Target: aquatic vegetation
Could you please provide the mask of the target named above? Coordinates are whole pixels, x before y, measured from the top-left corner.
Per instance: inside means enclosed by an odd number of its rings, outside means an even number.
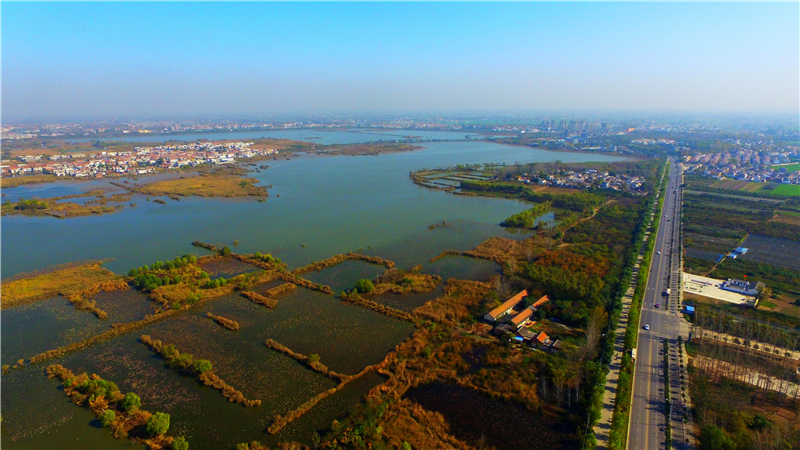
[[[61,365],[57,364],[47,367],[46,372],[50,378],[60,378],[63,382],[63,392],[78,406],[88,406],[104,426],[109,428],[117,439],[129,438],[136,442],[141,442],[153,450],[169,447],[178,439],[184,443],[186,439],[166,436],[169,426],[169,415],[161,412],[151,413],[140,408],[141,404],[138,396],[134,393],[122,394],[116,384],[95,374],[89,375],[85,373],[77,375]]]
[[[254,292],[246,291],[241,291],[240,295],[256,303],[261,304],[269,308],[273,308],[277,305],[277,301],[269,297],[264,296]]]
[[[266,297],[275,297],[282,294],[296,289],[296,285],[292,283],[285,283],[270,289],[265,292]]]
[[[396,264],[394,262],[380,257],[363,255],[355,252],[350,252],[346,254],[340,254],[318,261],[313,262],[305,266],[300,267],[293,270],[292,273],[296,274],[301,274],[310,271],[315,270],[319,271],[325,268],[339,264],[345,261],[355,260],[359,260],[378,265],[383,265],[389,269],[393,268]]]
[[[265,343],[267,347],[291,357],[309,368],[335,380],[333,381],[341,382],[349,379],[349,376],[337,373],[331,370],[319,361],[319,356],[317,355],[306,356],[295,352],[283,345],[271,339],[267,339]]]
[[[206,314],[206,317],[210,318],[225,328],[236,332],[239,328],[239,324],[235,321],[226,318],[221,316],[215,315],[210,312]]]
[[[237,390],[213,373],[213,367],[210,361],[206,360],[196,359],[190,354],[182,354],[171,344],[165,345],[159,340],[154,340],[148,335],[142,335],[140,339],[142,343],[155,352],[162,356],[167,363],[172,367],[194,377],[202,384],[221,391],[224,396],[231,402],[238,403],[246,407],[260,406],[262,400],[249,400],[245,398],[242,392]]]
[[[114,290],[122,288],[122,284],[117,283],[123,278],[102,267],[100,262],[91,262],[78,265],[72,265],[45,273],[21,278],[8,282],[4,282],[2,286],[2,308],[4,309],[58,295],[66,297],[73,296],[81,297],[93,295],[101,290],[109,289]]]
[[[386,293],[403,294],[418,294],[432,291],[442,280],[441,276],[419,273],[423,266],[416,266],[407,271],[394,268],[388,269],[374,281],[373,289],[366,292],[374,295],[378,295]],[[357,284],[355,290],[361,293]]]
[[[393,318],[401,320],[408,321],[413,323],[417,321],[417,318],[414,314],[399,310],[373,301],[365,298],[354,292],[347,292],[342,294],[340,298],[344,301],[375,311]]]
[[[432,320],[450,326],[455,326],[470,314],[470,309],[480,304],[494,287],[494,281],[484,282],[449,279],[445,287],[444,295],[432,300],[413,310],[413,313],[420,317]]]
[[[132,190],[141,194],[159,196],[163,195],[178,196],[228,197],[267,196],[267,189],[263,186],[255,186],[258,180],[253,178],[242,178],[234,174],[199,174],[198,176],[159,181],[147,184]]]

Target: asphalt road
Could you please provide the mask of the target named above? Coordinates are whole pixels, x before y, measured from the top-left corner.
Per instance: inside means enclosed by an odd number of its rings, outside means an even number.
[[[628,449],[635,450],[666,449],[672,448],[665,442],[666,406],[664,395],[663,339],[667,338],[675,342],[679,333],[687,335],[687,328],[678,316],[677,293],[678,270],[670,264],[674,240],[679,222],[676,191],[680,183],[680,169],[677,161],[673,160],[670,166],[670,175],[656,238],[655,247],[642,309],[635,370],[631,416],[628,440]],[[673,285],[669,303],[661,293]],[[678,242],[674,242],[675,252],[679,252]],[[672,378],[678,377],[677,371],[672,371]],[[648,324],[649,330],[642,329]],[[661,304],[658,309],[654,304]],[[678,431],[673,428],[673,435]]]

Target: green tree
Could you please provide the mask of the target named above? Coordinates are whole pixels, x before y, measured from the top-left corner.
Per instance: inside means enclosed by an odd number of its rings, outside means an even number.
[[[188,450],[189,446],[189,444],[183,436],[179,436],[174,439],[171,445],[172,450]]]
[[[735,442],[731,439],[725,431],[715,425],[710,424],[704,425],[701,429],[700,438],[701,443],[700,448],[702,450],[735,450],[737,446]]]
[[[220,252],[222,256],[229,256],[231,253],[231,251],[229,247],[228,246],[224,246],[222,250]]]
[[[375,287],[371,280],[365,279],[359,279],[356,283],[354,289],[356,293],[367,293],[373,291]]]
[[[319,362],[320,360],[320,356],[317,354],[310,354],[308,358],[310,363]]]
[[[122,408],[127,412],[137,411],[141,406],[141,399],[137,394],[133,393],[127,393],[123,399],[121,403]]]
[[[106,409],[100,416],[100,421],[102,425],[107,427],[116,420],[116,415],[114,411],[109,409]]]
[[[209,360],[199,359],[194,362],[194,370],[202,374],[203,373],[211,371],[213,368],[212,364]]]
[[[165,434],[168,430],[170,425],[170,415],[165,413],[160,412],[156,412],[148,421],[146,427],[146,431],[152,436],[156,436]]]
[[[412,449],[411,445],[408,442],[404,441],[401,447],[401,450],[412,450]]]

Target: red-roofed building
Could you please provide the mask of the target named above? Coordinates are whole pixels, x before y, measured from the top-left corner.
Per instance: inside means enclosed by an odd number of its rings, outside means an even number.
[[[485,315],[484,319],[490,322],[494,322],[501,316],[509,312],[526,297],[528,296],[527,290],[523,290],[508,300],[498,307],[494,309]]]
[[[548,296],[546,295],[543,296],[531,305],[531,307],[536,308],[537,308],[545,303],[549,302],[550,300]]]
[[[533,310],[526,308],[514,317],[511,321],[514,326],[518,329],[525,325],[529,320],[533,312]]]

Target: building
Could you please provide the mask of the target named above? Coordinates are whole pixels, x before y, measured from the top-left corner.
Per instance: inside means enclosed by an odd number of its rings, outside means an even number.
[[[760,282],[738,280],[734,279],[728,279],[720,285],[720,289],[748,296],[757,296],[763,288],[764,284]]]
[[[532,344],[538,347],[546,347],[550,345],[551,341],[549,337],[546,333],[542,332],[540,332],[534,339]]]
[[[533,308],[537,308],[546,303],[550,301],[549,297],[546,294],[539,299],[530,306]]]
[[[518,329],[524,326],[529,320],[533,312],[533,310],[529,308],[525,308],[524,310],[511,319],[511,323]]]
[[[523,290],[502,304],[485,315],[484,319],[490,322],[494,322],[500,317],[508,313],[514,309],[524,298],[528,296],[527,290]]]

